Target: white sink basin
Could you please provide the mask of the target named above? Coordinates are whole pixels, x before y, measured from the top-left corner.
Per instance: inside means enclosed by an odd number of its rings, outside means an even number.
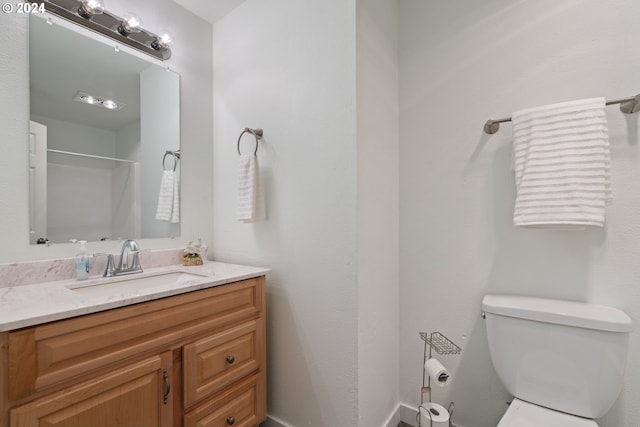
[[[147,289],[154,289],[163,288],[170,289],[176,286],[183,285],[193,281],[199,281],[208,276],[176,271],[151,275],[146,275],[142,277],[135,277],[137,275],[116,277],[102,280],[98,282],[82,284],[74,284],[66,287],[69,289],[87,296],[97,297],[101,297],[124,294],[136,294]]]

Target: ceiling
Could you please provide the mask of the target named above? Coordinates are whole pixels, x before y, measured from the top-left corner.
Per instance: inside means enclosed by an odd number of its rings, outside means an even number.
[[[174,0],[174,1],[212,24],[222,18],[232,10],[245,1],[243,0]]]

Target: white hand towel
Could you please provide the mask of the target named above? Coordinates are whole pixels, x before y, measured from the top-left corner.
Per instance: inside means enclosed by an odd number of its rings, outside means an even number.
[[[513,113],[514,161],[517,194],[514,212],[514,225],[519,226],[581,228],[588,226],[603,226],[605,219],[605,206],[611,203],[610,162],[610,150],[604,98],[593,98],[532,108]]]
[[[261,185],[258,161],[255,155],[252,154],[248,155],[243,155],[239,156],[239,171],[237,193],[237,209],[236,213],[238,221],[248,223],[266,219],[266,215],[264,203],[264,199]]]
[[[172,171],[173,175],[174,175],[173,180],[173,199],[171,216],[170,223],[180,223],[180,214],[179,216],[180,209],[179,200],[180,202],[179,191],[179,175],[174,171]]]
[[[179,183],[175,171],[171,170],[164,170],[162,175],[158,200],[156,215],[157,220],[175,223],[179,223]]]

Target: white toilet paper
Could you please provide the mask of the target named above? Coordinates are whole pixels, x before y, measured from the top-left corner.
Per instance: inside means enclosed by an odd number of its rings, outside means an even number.
[[[425,363],[425,368],[427,373],[431,378],[434,383],[442,387],[446,386],[449,382],[451,378],[450,373],[446,369],[438,360],[434,358],[429,358]]]
[[[421,419],[421,427],[449,427],[449,414],[445,408],[440,405],[435,403],[431,403],[427,402],[422,405],[420,409]]]

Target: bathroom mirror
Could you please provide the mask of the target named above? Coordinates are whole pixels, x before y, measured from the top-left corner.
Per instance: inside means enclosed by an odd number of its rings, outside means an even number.
[[[30,18],[30,109],[29,158],[30,242],[34,244],[46,242],[67,242],[71,239],[94,241],[111,239],[175,237],[180,235],[179,215],[170,216],[166,219],[156,219],[161,181],[165,178],[164,170],[172,171],[174,180],[179,181],[180,116],[179,107],[180,96],[179,75],[140,54],[118,46],[112,41],[55,17],[34,14]],[[173,187],[170,195],[179,200],[179,187]],[[172,203],[171,208],[179,212],[179,203]]]

